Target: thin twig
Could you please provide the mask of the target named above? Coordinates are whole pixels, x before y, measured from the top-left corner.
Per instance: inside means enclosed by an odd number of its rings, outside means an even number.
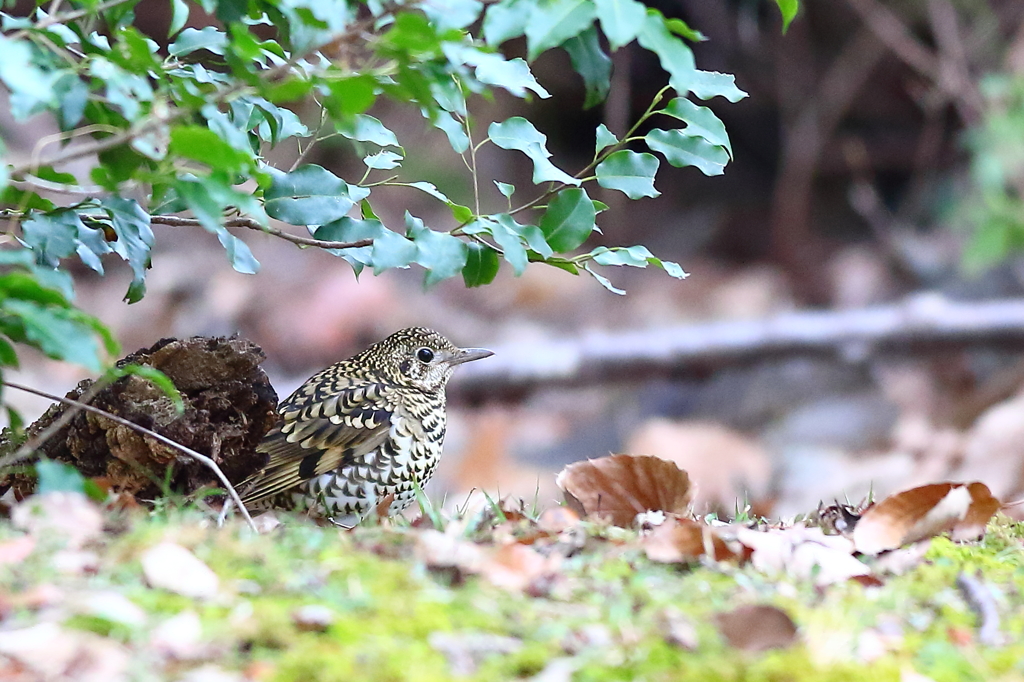
[[[154,439],[168,446],[181,452],[210,469],[218,478],[224,486],[229,496],[235,504],[251,529],[258,533],[258,529],[236,490],[216,462],[212,459],[147,428],[141,426],[114,414],[76,400],[61,397],[19,384],[3,381],[5,386],[30,393],[93,413]]]
[[[28,440],[14,452],[0,460],[0,470],[17,463],[27,458],[69,423],[72,418],[82,411],[81,407],[74,405],[65,410],[62,414],[43,430]],[[109,383],[101,378],[95,382],[83,393],[79,397],[81,403],[87,404]]]
[[[42,30],[56,24],[61,24],[78,19],[91,14],[97,14],[111,8],[132,1],[130,0],[109,0],[94,7],[73,11],[63,15],[52,15],[34,25],[31,30]],[[30,29],[20,29],[7,37],[11,40],[17,40],[27,35]]]
[[[366,239],[348,242],[321,240],[294,235],[272,226],[264,226],[250,218],[239,217],[224,220],[225,227],[242,227],[266,233],[296,244],[304,246],[311,246],[326,249],[341,249],[356,248],[373,245],[373,239]],[[197,227],[201,226],[200,220],[176,216],[158,215],[151,217],[151,223],[175,227]]]

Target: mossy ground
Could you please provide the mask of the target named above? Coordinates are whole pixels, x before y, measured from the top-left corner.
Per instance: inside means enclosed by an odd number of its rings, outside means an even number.
[[[66,628],[86,629],[121,643],[131,654],[130,678],[175,679],[201,662],[161,659],[149,646],[153,629],[184,610],[194,610],[201,619],[208,663],[261,680],[353,681],[452,680],[452,662],[432,641],[435,633],[500,635],[520,640],[516,651],[479,656],[461,679],[496,680],[530,678],[561,658],[575,680],[899,680],[914,672],[935,680],[1024,680],[1024,525],[996,516],[983,542],[962,545],[934,538],[925,560],[904,575],[886,578],[882,586],[865,587],[853,581],[824,588],[784,576],[765,576],[749,566],[676,566],[651,563],[625,531],[611,541],[599,538],[565,561],[539,597],[493,586],[483,577],[431,570],[414,558],[415,529],[360,528],[350,532],[295,520],[263,536],[237,524],[218,530],[197,513],[179,511],[153,516],[134,514],[117,533],[105,534],[92,548],[100,559],[95,571],[61,574],[52,561],[58,548],[41,543],[27,559],[0,564],[0,604],[41,585],[55,585],[64,596],[113,589],[146,611],[144,623],[131,625],[101,616],[27,606],[0,608],[0,631],[9,631],[58,617]],[[188,547],[219,576],[221,585],[216,598],[201,602],[145,585],[139,558],[143,550],[165,539]],[[799,628],[799,643],[785,649],[750,654],[730,647],[716,630],[714,614],[750,603],[775,605],[789,613]],[[980,575],[995,593],[1005,645],[990,647],[976,643],[976,618],[954,583],[959,572]],[[681,616],[695,627],[697,645],[690,651],[667,638],[666,614]],[[326,607],[335,619],[322,632],[305,628],[294,617],[304,604]],[[0,546],[21,533],[0,522]]]

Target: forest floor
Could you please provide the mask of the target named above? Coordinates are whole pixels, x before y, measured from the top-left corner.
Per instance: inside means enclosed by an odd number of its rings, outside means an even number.
[[[256,680],[354,681],[531,679],[544,682],[600,680],[1024,680],[1024,525],[997,513],[982,540],[960,544],[940,535],[876,558],[859,557],[871,574],[848,580],[830,576],[826,561],[809,569],[795,561],[756,561],[763,548],[744,561],[672,560],[644,542],[649,533],[579,518],[566,507],[538,510],[486,503],[457,518],[445,518],[432,509],[417,522],[364,525],[350,531],[291,516],[258,518],[259,534],[236,518],[220,528],[202,506],[106,511],[79,494],[57,492],[30,498],[0,522],[0,678],[7,680],[182,680],[193,682]]]

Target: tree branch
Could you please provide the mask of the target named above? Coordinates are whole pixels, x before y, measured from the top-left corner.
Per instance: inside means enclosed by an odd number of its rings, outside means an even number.
[[[111,8],[125,3],[132,0],[110,0],[91,8],[85,8],[77,10],[61,15],[52,15],[34,25],[32,30],[43,30],[53,25],[66,23],[90,15],[100,13]],[[11,34],[7,39],[14,40],[18,40],[24,37],[29,33],[29,29],[21,29]]]
[[[224,221],[225,228],[242,227],[269,234],[302,246],[311,246],[326,249],[344,249],[368,246],[373,244],[373,239],[366,239],[350,242],[330,241],[304,237],[292,234],[271,226],[264,226],[251,218],[243,217],[229,218]],[[175,227],[200,227],[202,223],[198,219],[164,215],[151,216],[151,223]]]
[[[451,392],[472,399],[484,399],[503,394],[516,394],[542,387],[591,385],[616,381],[635,381],[646,376],[663,376],[787,356],[823,354],[858,362],[877,354],[895,354],[946,349],[950,347],[1010,345],[1015,348],[1024,347],[1024,299],[971,302],[954,302],[937,295],[923,295],[895,304],[845,311],[810,311],[787,313],[760,320],[716,322],[631,332],[595,333],[580,338],[516,343],[503,347],[491,345],[496,354],[489,362],[469,365],[455,376]]]
[[[75,409],[91,412],[156,440],[163,444],[179,451],[210,469],[218,478],[224,486],[228,495],[238,508],[253,532],[259,533],[258,529],[234,487],[214,460],[149,429],[114,414],[79,401],[51,394],[29,387],[7,381],[3,381],[5,386],[26,392],[68,405]]]

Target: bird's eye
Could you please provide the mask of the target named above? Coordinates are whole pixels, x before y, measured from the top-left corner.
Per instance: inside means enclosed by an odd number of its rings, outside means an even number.
[[[425,364],[430,363],[434,358],[434,353],[431,349],[426,347],[422,347],[416,352],[416,356],[418,360]]]

